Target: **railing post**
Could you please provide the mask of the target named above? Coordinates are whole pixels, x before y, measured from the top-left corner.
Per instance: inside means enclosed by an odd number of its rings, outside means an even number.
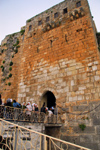
[[[16,126],[15,131],[15,143],[14,150],[17,150],[17,146],[18,136],[18,126]]]
[[[51,150],[51,139],[49,137],[49,150]]]
[[[3,127],[1,119],[0,122],[0,135],[2,135],[3,131],[2,132]]]
[[[40,135],[40,150],[41,150],[42,140],[42,135]]]
[[[46,135],[44,138],[44,150],[47,150],[47,146]]]

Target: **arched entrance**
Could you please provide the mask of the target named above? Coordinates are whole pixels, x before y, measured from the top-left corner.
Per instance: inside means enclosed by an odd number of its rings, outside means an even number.
[[[46,91],[48,92],[45,92],[41,98],[41,108],[43,104],[45,101],[45,106],[49,108],[50,109],[53,105],[55,108],[56,103],[56,99],[54,95],[51,91]]]

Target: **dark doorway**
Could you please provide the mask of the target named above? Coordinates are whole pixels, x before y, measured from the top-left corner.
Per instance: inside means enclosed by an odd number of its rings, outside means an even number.
[[[53,106],[55,107],[56,103],[56,99],[53,93],[49,91],[48,91],[42,96],[41,103],[42,101],[42,105],[44,101],[46,105],[49,109]]]

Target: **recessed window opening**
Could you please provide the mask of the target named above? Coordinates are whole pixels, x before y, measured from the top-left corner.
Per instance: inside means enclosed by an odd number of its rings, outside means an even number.
[[[63,8],[63,14],[66,14],[68,11],[66,7],[64,10]]]
[[[33,34],[36,35],[36,33]]]
[[[54,15],[54,18],[57,18],[58,17],[58,13],[57,11]]]
[[[38,25],[41,25],[42,24],[42,20],[40,20],[39,22],[38,20]]]
[[[76,3],[76,7],[80,7],[81,5],[81,1],[79,1]]]
[[[29,32],[32,28],[32,25],[29,26]]]
[[[46,16],[46,21],[47,23],[50,19],[49,15],[47,18]]]
[[[65,41],[67,42],[68,41],[67,36],[65,33]]]
[[[37,53],[39,53],[39,48],[37,46]]]
[[[50,42],[51,48],[52,46],[53,41],[51,39]]]
[[[82,28],[78,29],[75,31],[79,32],[82,31]]]

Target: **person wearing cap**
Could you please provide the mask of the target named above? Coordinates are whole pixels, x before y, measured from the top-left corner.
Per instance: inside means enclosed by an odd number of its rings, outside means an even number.
[[[35,106],[35,111],[38,111],[38,107],[36,103]]]
[[[26,108],[27,111],[26,112],[27,115],[31,115],[32,107],[30,102],[28,102]]]

